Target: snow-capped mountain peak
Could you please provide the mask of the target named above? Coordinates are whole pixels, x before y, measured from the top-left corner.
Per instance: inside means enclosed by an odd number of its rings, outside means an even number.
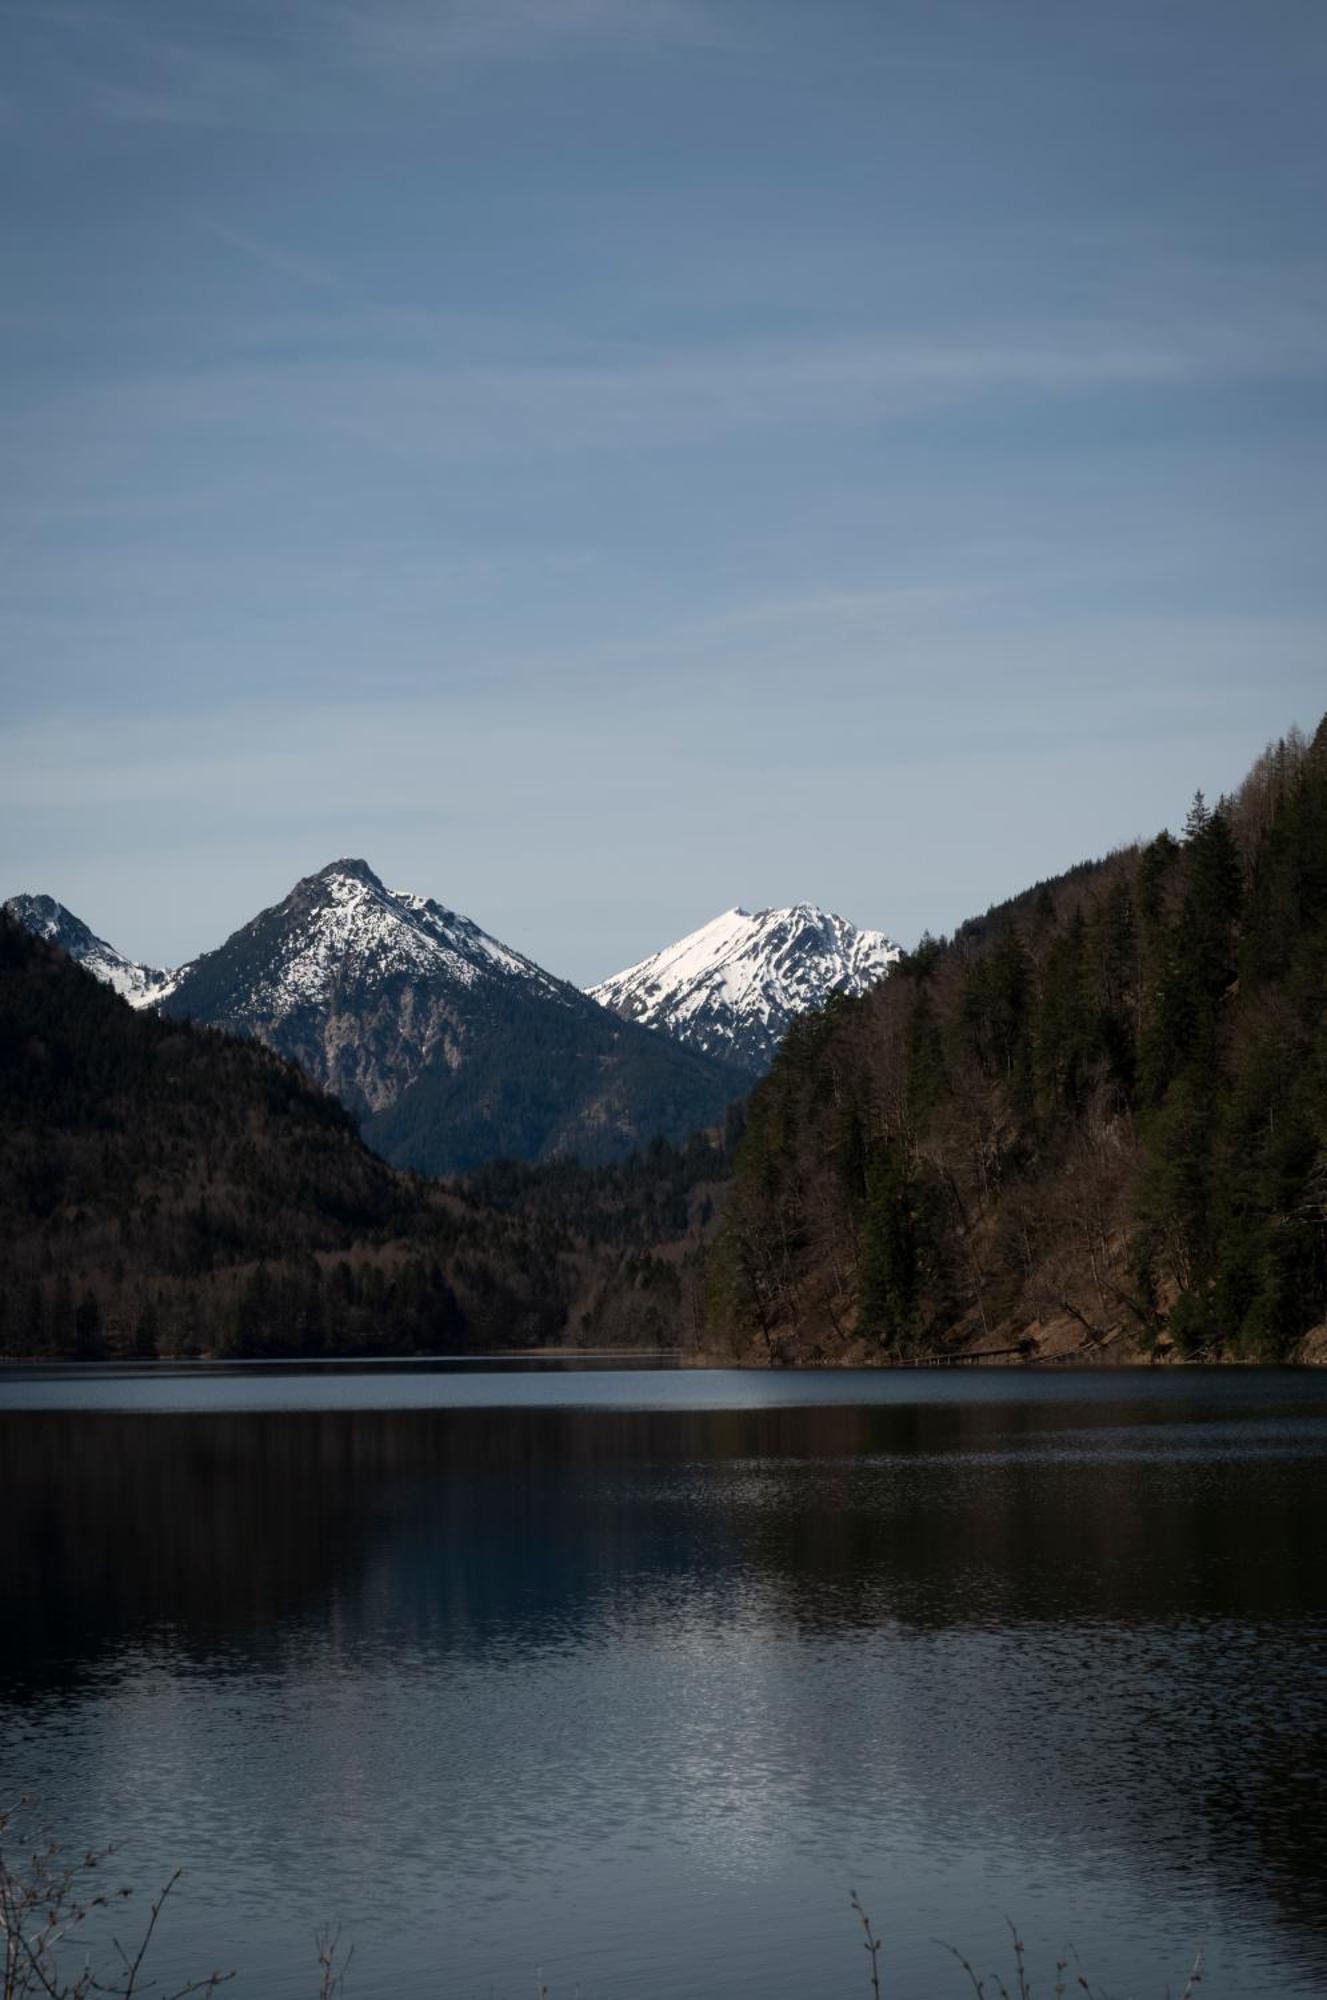
[[[739,1061],[755,1072],[766,1068],[791,1021],[837,992],[860,994],[880,979],[901,953],[883,932],[860,930],[845,919],[805,902],[786,907],[752,912],[735,906],[672,945],[590,989],[592,997],[625,1018],[665,1031],[694,1048]]]
[[[390,889],[363,859],[342,857],[298,882],[289,894],[170,976],[133,966],[50,898],[17,898],[11,908],[20,922],[54,939],[138,1005],[161,1001],[161,1013],[259,1040],[299,1066],[355,1113],[370,1144],[395,1164],[426,1173],[457,1173],[496,1158],[581,1157],[599,1162],[622,1156],[658,1135],[680,1143],[693,1131],[715,1126],[746,1086],[744,1072],[628,1023],[451,909],[413,892]]]
[[[579,992],[451,909],[412,892],[389,889],[363,859],[330,862],[182,972],[164,1012],[262,1040],[338,1096],[360,1118],[369,1142],[396,1163],[431,1172],[453,1172],[494,1157],[528,1157],[583,1149],[608,1158],[660,1130],[673,1136],[714,1121],[740,1091],[740,1075],[628,1028]]]
[[[482,930],[474,921],[413,892],[391,890],[363,859],[342,858],[300,880],[282,902],[263,911],[218,947],[181,969],[167,1011],[261,1038],[295,1060],[359,1111],[381,1111],[433,1060],[458,1061],[467,1021],[517,990],[564,1006],[573,993],[550,975]]]
[[[557,983],[543,970],[486,933],[470,919],[412,892],[390,890],[362,859],[340,859],[299,882],[286,899],[235,936],[258,945],[263,963],[247,965],[249,1007],[277,1019],[299,1007],[325,1005],[338,988],[380,983],[397,975],[443,977],[464,988],[502,975],[529,980],[555,991]]]
[[[128,959],[50,895],[22,893],[7,900],[3,908],[28,932],[56,944],[136,1008],[154,1006],[174,989],[176,974]]]

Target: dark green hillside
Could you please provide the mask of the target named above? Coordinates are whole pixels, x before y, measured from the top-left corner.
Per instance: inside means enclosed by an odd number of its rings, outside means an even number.
[[[405,1168],[428,1174],[465,1173],[498,1157],[540,1162],[570,1157],[590,1167],[624,1159],[647,1139],[660,1138],[681,1146],[695,1130],[721,1122],[727,1108],[750,1089],[751,1078],[742,1070],[681,1046],[664,1035],[627,1023],[577,994],[574,1008],[531,1001],[521,991],[493,996],[482,1018],[470,1026],[464,1060],[454,1068],[438,1061],[427,1066],[389,1107],[363,1120],[364,1138],[387,1158]]]
[[[347,1113],[278,1057],[220,1034],[134,1013],[89,974],[6,919],[0,930],[0,1081],[7,1131],[3,1171],[9,1213],[19,1199],[37,1219],[76,1219],[86,1227],[100,1215],[109,1236],[138,1209],[137,1224],[150,1237],[154,1218],[188,1212],[208,1250],[240,1249],[254,1258],[293,1248],[336,1247],[349,1231],[375,1230],[416,1210],[396,1176],[362,1147]]]
[[[1184,830],[1043,883],[940,942],[927,941],[875,992],[797,1024],[752,1102],[722,1240],[710,1263],[710,1324],[715,1337],[760,1354],[901,1356],[963,1346],[1036,1354],[1124,1354],[1173,1349],[1192,1356],[1282,1359],[1315,1345],[1327,1316],[1327,722],[1311,743],[1294,734],[1267,751],[1235,798],[1192,805]]]
[[[500,1161],[474,1171],[461,1184],[468,1200],[486,1215],[508,1217],[547,1258],[580,1254],[593,1276],[576,1321],[578,1337],[585,1345],[704,1348],[704,1253],[718,1226],[743,1115],[741,1105],[732,1108],[722,1138],[696,1133],[683,1148],[659,1139],[629,1159],[595,1167],[571,1159],[540,1165]]]
[[[6,1250],[0,1282],[0,1351],[87,1356],[187,1351],[241,1354],[436,1351],[580,1340],[607,1323],[627,1346],[674,1337],[681,1295],[678,1274],[621,1231],[615,1243],[577,1226],[575,1203],[549,1193],[543,1211],[526,1218],[513,1200],[499,1208],[396,1172],[362,1144],[346,1111],[260,1043],[134,1011],[61,952],[0,917],[0,1231]],[[684,1249],[692,1221],[685,1201],[661,1229]]]
[[[468,1174],[462,1184],[468,1198],[487,1211],[522,1216],[528,1226],[592,1244],[643,1250],[707,1230],[730,1173],[744,1121],[744,1106],[736,1105],[730,1113],[722,1136],[695,1133],[683,1148],[658,1139],[626,1161],[592,1167],[573,1160],[536,1165],[510,1161],[492,1163]]]

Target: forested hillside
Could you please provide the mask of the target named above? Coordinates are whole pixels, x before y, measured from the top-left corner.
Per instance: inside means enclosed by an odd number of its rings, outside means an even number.
[[[795,1022],[768,1077],[719,1136],[651,1148],[618,1166],[496,1164],[446,1185],[396,1172],[366,1148],[342,1108],[260,1043],[134,1011],[59,951],[0,916],[0,1352],[102,1354],[458,1351],[546,1344],[671,1345],[765,1361],[868,1360],[978,1351],[1016,1357],[1289,1359],[1327,1351],[1327,722],[1310,743],[1294,733],[1268,750],[1234,798],[1193,803],[1182,832],[1074,869],[907,956],[878,988]]]
[[[1327,721],[1310,744],[1296,733],[1268,749],[1234,798],[1194,802],[1183,829],[1042,884],[941,942],[924,941],[875,992],[794,1024],[770,1076],[753,1095],[722,1236],[709,1265],[709,1329],[716,1344],[782,1358],[902,1356],[964,1348],[1091,1357],[1175,1351],[1189,1357],[1283,1359],[1317,1346],[1327,1317]]]
[[[681,1275],[695,1220],[688,1189],[714,1171],[704,1144],[682,1155],[657,1147],[647,1186],[675,1188],[663,1207],[636,1188],[629,1167],[610,1205],[586,1169],[553,1169],[539,1203],[515,1200],[519,1171],[492,1203],[394,1171],[362,1144],[346,1111],[260,1043],[134,1011],[90,974],[0,913],[0,1227],[6,1254],[0,1277],[0,1352],[83,1356],[446,1351],[585,1341],[607,1328],[624,1345],[671,1339],[680,1321]]]

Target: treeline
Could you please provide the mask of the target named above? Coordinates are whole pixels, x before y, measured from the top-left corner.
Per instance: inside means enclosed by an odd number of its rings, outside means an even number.
[[[1166,1354],[1268,1360],[1291,1358],[1327,1319],[1327,722],[1310,742],[1293,733],[1266,752],[1234,798],[1194,802],[1184,828],[1044,883],[905,958],[880,988],[795,1023],[769,1076],[719,1133],[652,1147],[616,1166],[493,1164],[448,1184],[395,1171],[368,1149],[337,1103],[257,1042],[132,1011],[57,950],[0,919],[0,1352],[57,1355],[436,1353],[547,1345],[686,1347],[782,1360],[903,1358],[955,1347],[1029,1356]]]
[[[715,1339],[796,1360],[818,1352],[904,1357],[961,1343],[1016,1353],[1175,1350],[1193,1356],[1287,1359],[1327,1317],[1327,722],[1309,743],[1295,732],[1268,750],[1234,798],[1194,802],[1183,831],[1073,870],[962,928],[951,941],[925,940],[876,992],[797,1023],[751,1103],[724,1229],[710,1263],[708,1322]]]
[[[658,1137],[623,1163],[595,1166],[570,1159],[537,1165],[501,1160],[472,1171],[459,1185],[471,1201],[490,1212],[521,1216],[528,1228],[538,1231],[551,1248],[565,1248],[571,1241],[648,1252],[663,1243],[684,1239],[699,1240],[708,1232],[746,1120],[743,1104],[731,1106],[721,1132],[697,1132],[681,1147]]]
[[[133,1011],[58,950],[0,918],[0,1352],[92,1359],[198,1353],[228,1356],[461,1351],[567,1343],[669,1344],[679,1336],[687,1257],[695,1261],[696,1188],[715,1167],[707,1141],[625,1165],[619,1185],[600,1171],[568,1168],[491,1170],[488,1188],[447,1187],[394,1171],[362,1144],[350,1116],[295,1068],[255,1042]]]
[[[702,1348],[705,1342],[704,1251],[715,1233],[744,1120],[744,1105],[731,1105],[721,1131],[696,1133],[681,1147],[660,1137],[623,1162],[595,1167],[571,1159],[535,1165],[501,1160],[474,1171],[457,1186],[480,1213],[517,1222],[524,1238],[545,1262],[580,1256],[587,1272],[585,1291],[574,1318],[578,1344],[599,1347]]]

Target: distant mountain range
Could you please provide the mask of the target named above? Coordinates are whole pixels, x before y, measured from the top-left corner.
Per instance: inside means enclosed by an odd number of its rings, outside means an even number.
[[[858,929],[845,919],[805,903],[752,913],[734,907],[672,945],[590,989],[593,997],[624,1019],[665,1031],[682,1045],[738,1062],[757,1076],[767,1070],[793,1018],[822,1005],[835,991],[859,996],[879,981],[900,956],[900,949],[882,932]]]
[[[765,1076],[673,1037],[700,1032],[739,1052],[750,1029],[892,963],[892,947],[808,910],[729,915],[597,990],[638,1016],[627,1021],[437,904],[388,890],[362,860],[331,863],[215,950],[171,975],[134,965],[48,898],[20,897],[0,920],[0,1353],[459,1351],[523,1340],[685,1345],[698,1354],[781,1364],[950,1359],[1323,1361],[1327,1349],[1327,718],[1311,739],[1290,731],[1214,809],[1198,793],[1182,829],[1048,878],[901,959],[888,977],[785,1037]],[[283,1050],[354,1105],[370,1143],[392,1160],[438,1172],[488,1163],[450,1186],[392,1171]],[[695,1135],[748,1089],[743,1119],[726,1121],[721,1141],[638,1147],[646,1135]]]
[[[333,1093],[358,1117],[366,1140],[392,1163],[428,1173],[460,1172],[495,1158],[610,1160],[659,1135],[676,1141],[717,1122],[768,1065],[790,1020],[837,990],[860,994],[899,955],[888,939],[806,905],[749,914],[737,909],[585,994],[432,899],[387,888],[363,859],[341,859],[312,874],[215,949],[171,972],[130,961],[50,896],[18,895],[5,906],[24,928],[58,945],[136,1007],[260,1039]]]
[[[363,860],[337,861],[298,883],[288,896],[179,972],[162,1011],[261,1039],[335,1093],[360,1117],[364,1138],[392,1163],[428,1173],[457,1173],[496,1157],[612,1160],[659,1134],[676,1140],[716,1122],[749,1085],[745,1073],[622,1022],[585,995],[487,934],[471,920],[419,896],[388,889]]]

